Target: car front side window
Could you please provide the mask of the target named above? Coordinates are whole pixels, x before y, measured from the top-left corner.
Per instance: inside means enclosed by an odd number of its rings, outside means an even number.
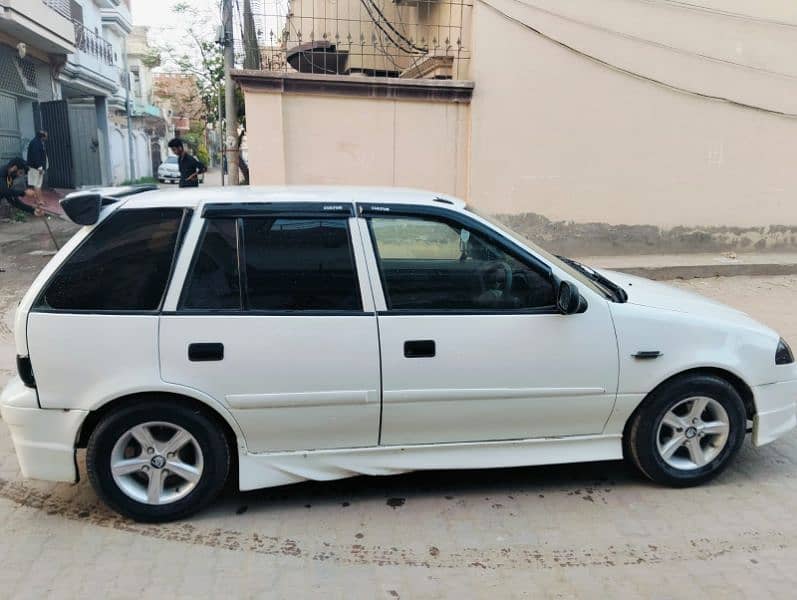
[[[544,309],[554,306],[554,291],[549,275],[531,266],[505,250],[492,240],[457,223],[426,217],[391,217],[370,217],[369,224],[377,255],[388,308],[392,310],[460,310],[475,311]]]

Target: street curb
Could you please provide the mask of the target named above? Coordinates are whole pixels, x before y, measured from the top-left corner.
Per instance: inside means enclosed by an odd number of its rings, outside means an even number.
[[[734,264],[667,266],[659,267],[614,267],[609,270],[621,272],[654,280],[664,281],[668,280],[744,276],[780,276],[797,274],[797,263],[777,264],[760,263],[762,264]]]

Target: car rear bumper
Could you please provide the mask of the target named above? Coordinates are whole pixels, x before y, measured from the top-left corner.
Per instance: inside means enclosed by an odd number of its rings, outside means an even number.
[[[753,387],[756,409],[753,430],[753,442],[755,446],[760,446],[770,443],[793,429],[797,426],[797,380],[781,382]]]
[[[19,464],[24,477],[29,478],[75,483],[79,478],[75,460],[76,442],[79,429],[89,411],[79,410],[45,409],[38,408],[36,391],[26,386],[16,377],[9,382],[0,395],[0,415],[9,428]]]

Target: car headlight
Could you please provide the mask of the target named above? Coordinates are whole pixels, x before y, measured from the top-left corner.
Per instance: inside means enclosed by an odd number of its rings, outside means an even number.
[[[775,365],[781,365],[790,364],[795,362],[793,354],[789,346],[786,341],[781,338],[778,345],[776,352],[775,359]]]

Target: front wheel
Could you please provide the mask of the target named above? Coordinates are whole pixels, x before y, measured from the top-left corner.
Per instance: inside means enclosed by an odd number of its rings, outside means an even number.
[[[644,475],[657,482],[667,485],[682,487],[701,484],[716,476],[725,469],[742,445],[746,430],[746,415],[743,402],[735,388],[726,381],[714,375],[694,374],[677,379],[664,385],[652,393],[633,417],[625,440],[626,454]]]
[[[86,459],[89,478],[97,494],[114,510],[137,521],[160,522],[182,518],[198,511],[214,499],[223,487],[229,470],[230,450],[224,434],[215,423],[199,411],[164,401],[145,401],[111,413],[100,422],[89,439]]]

